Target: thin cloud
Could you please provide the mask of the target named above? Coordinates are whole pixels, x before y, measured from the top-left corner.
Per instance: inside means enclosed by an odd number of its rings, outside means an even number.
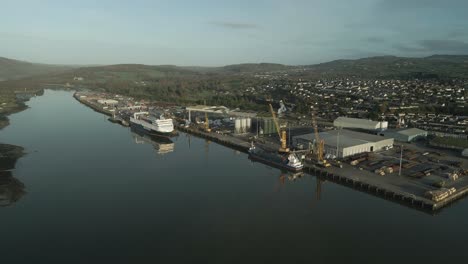
[[[432,8],[435,9],[445,9],[460,8],[465,9],[468,7],[468,3],[463,0],[448,0],[444,1],[436,0],[384,0],[380,3],[379,7],[384,10],[393,10],[393,11],[397,10],[418,9]]]
[[[459,53],[468,53],[468,43],[462,41],[454,40],[422,40],[420,43],[421,46],[430,51],[438,52]]]
[[[407,53],[415,53],[428,51],[426,49],[420,46],[417,46],[404,44],[398,43],[400,44],[394,44],[393,47],[394,48],[399,51]]]
[[[433,54],[437,53],[454,54],[468,54],[468,43],[462,41],[456,40],[431,40],[421,40],[412,45],[404,44],[395,44],[393,47],[398,50],[404,52],[423,52]]]
[[[214,22],[210,22],[210,24],[220,27],[226,28],[229,29],[251,29],[258,28],[258,24],[246,23],[229,22],[225,21],[212,21]]]
[[[368,37],[366,40],[367,42],[372,43],[381,43],[385,42],[385,39],[378,37]]]
[[[447,34],[446,34],[448,38],[460,38],[468,36],[468,32],[464,29],[455,29],[447,32]]]

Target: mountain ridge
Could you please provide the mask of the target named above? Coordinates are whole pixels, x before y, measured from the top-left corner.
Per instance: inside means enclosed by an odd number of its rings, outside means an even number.
[[[171,73],[195,75],[202,74],[233,74],[256,73],[273,72],[303,69],[311,73],[320,74],[355,75],[365,77],[396,77],[400,76],[407,77],[416,74],[420,74],[449,77],[468,77],[468,55],[450,55],[437,54],[424,57],[377,56],[355,59],[339,59],[321,63],[305,65],[290,65],[275,63],[244,63],[213,67],[197,66],[159,65],[135,64],[118,64],[85,66],[73,65],[58,65],[35,63],[0,57],[0,80],[17,79],[39,75],[65,72],[71,70],[77,74],[84,72],[97,71],[156,71],[166,73]]]
[[[4,57],[0,57],[0,81],[5,80],[11,80],[40,75],[54,73],[59,73],[74,68],[73,66],[65,65],[55,65],[49,64],[35,63],[19,60],[12,59]]]

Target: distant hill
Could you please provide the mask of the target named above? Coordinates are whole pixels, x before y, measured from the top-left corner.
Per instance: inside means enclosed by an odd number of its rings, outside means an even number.
[[[64,73],[59,75],[69,80],[75,76],[80,76],[93,81],[105,81],[111,79],[134,81],[150,79],[177,78],[207,78],[211,77],[222,78],[226,76],[232,76],[261,73],[285,71],[295,78],[317,77],[322,75],[337,76],[354,76],[364,78],[468,78],[468,55],[434,55],[429,57],[419,58],[413,58],[390,56],[381,56],[350,60],[337,60],[319,64],[294,66],[270,63],[250,63],[229,65],[220,67],[210,67],[163,65],[156,66],[139,64],[123,64],[103,66],[88,66],[84,67],[74,66],[63,66],[32,63],[9,59],[0,57],[0,80],[17,79],[39,75],[44,75],[52,73]]]
[[[81,77],[85,80],[81,83],[94,82],[102,83],[109,81],[151,81],[172,79],[187,80],[202,80],[235,77],[239,75],[269,72],[282,71],[294,68],[296,66],[289,66],[278,64],[262,63],[256,64],[240,64],[217,67],[183,66],[167,65],[159,65],[155,66],[151,65],[135,64],[122,64],[102,66],[82,67],[55,76],[69,81],[72,80],[74,76]]]
[[[137,81],[161,79],[172,78],[179,78],[194,77],[201,74],[200,73],[187,68],[170,65],[165,65],[155,66],[139,64],[120,64],[116,65],[83,67],[58,75],[64,77],[70,80],[75,76],[84,78],[87,81],[105,82],[110,80],[131,81]]]
[[[62,72],[66,70],[74,68],[75,67],[69,66],[49,65],[45,64],[33,63],[16,60],[0,57],[0,81],[7,80],[11,80],[40,75],[54,73]]]
[[[349,75],[354,75],[362,77],[390,77],[401,78],[424,77],[459,78],[468,78],[468,55],[435,55],[423,58],[412,58],[389,56],[382,56],[365,58],[353,60],[339,60],[313,65],[305,66],[309,71],[324,74]]]
[[[266,63],[246,63],[244,64],[239,64],[229,65],[222,67],[221,67],[217,69],[228,73],[246,73],[267,72],[271,72],[287,70],[295,67],[293,66],[288,66],[280,64]]]

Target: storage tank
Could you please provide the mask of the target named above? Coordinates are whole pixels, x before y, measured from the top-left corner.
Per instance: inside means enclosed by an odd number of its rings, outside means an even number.
[[[247,120],[246,118],[242,118],[241,121],[241,133],[246,133],[247,129]]]
[[[247,118],[246,119],[247,124],[246,127],[246,132],[250,132],[251,130],[252,119],[249,117]]]
[[[241,121],[240,119],[235,119],[235,133],[239,134],[240,132],[241,134],[241,128],[242,130],[241,125],[242,127]]]
[[[272,118],[264,118],[262,121],[263,125],[262,126],[264,134],[272,134],[277,133],[276,128],[274,122]]]

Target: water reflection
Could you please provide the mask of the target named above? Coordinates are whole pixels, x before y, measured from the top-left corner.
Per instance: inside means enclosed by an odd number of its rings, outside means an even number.
[[[290,182],[294,182],[298,181],[306,175],[306,174],[302,172],[298,172],[294,173],[290,172],[282,171],[279,177],[279,187],[280,187],[284,185],[286,181]],[[315,189],[315,202],[317,202],[321,200],[322,185],[326,180],[324,178],[315,176],[315,180],[316,184]],[[309,175],[307,175],[311,177],[313,176]]]
[[[303,172],[299,172],[293,173],[289,172],[291,173],[288,173],[288,180],[291,181],[295,181],[303,177],[304,175],[304,173]]]
[[[317,177],[316,180],[316,201],[320,201],[321,200],[321,196],[322,184],[325,180],[319,177]]]
[[[132,136],[134,139],[136,144],[148,144],[153,145],[158,155],[163,155],[174,151],[174,145],[173,141],[168,138],[162,137],[155,137],[150,136],[132,128],[131,129]]]
[[[19,200],[25,193],[25,185],[17,179],[13,177],[11,171],[2,171],[0,174],[0,206],[3,207],[9,206],[13,204]]]

